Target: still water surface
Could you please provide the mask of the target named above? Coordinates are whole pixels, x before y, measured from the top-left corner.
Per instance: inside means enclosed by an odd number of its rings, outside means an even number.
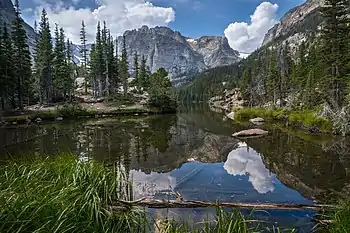
[[[0,128],[0,159],[4,160],[10,157],[17,157],[30,154],[39,156],[44,154],[54,156],[61,152],[71,152],[78,155],[83,160],[93,159],[110,164],[122,164],[132,177],[134,184],[134,198],[149,197],[161,199],[175,198],[177,192],[186,200],[241,202],[260,202],[309,204],[315,202],[333,202],[349,194],[350,183],[348,143],[347,139],[313,136],[277,127],[261,126],[272,132],[266,137],[240,141],[231,137],[232,133],[250,127],[249,125],[235,125],[229,120],[224,121],[222,115],[205,111],[187,110],[176,115],[76,121],[67,121],[59,123],[50,123],[25,127],[12,127]],[[313,226],[311,220],[315,213],[311,211],[269,211],[269,213],[257,213],[257,218],[271,222],[277,225],[299,227],[302,232],[310,231]],[[188,215],[199,221],[214,212],[203,209],[193,210],[153,210],[155,216],[170,217]]]

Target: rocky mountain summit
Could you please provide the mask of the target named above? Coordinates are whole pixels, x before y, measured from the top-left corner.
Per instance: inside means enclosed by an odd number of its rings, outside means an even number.
[[[324,0],[307,0],[306,2],[292,9],[283,16],[278,24],[271,28],[265,36],[263,44],[264,45],[271,43],[278,43],[287,40],[289,41],[291,45],[298,45],[301,41],[306,40],[312,36],[316,34],[318,28],[322,22],[322,18],[320,12],[320,8],[324,2]]]
[[[126,31],[124,34],[126,41],[127,51],[129,56],[130,68],[133,69],[133,61],[134,53],[137,51],[140,56],[145,56],[151,73],[162,67],[170,73],[174,82],[180,83],[186,80],[191,75],[202,71],[209,68],[220,66],[233,64],[240,60],[238,52],[231,49],[226,38],[222,37],[202,37],[198,39],[190,39],[185,37],[179,32],[172,31],[170,28],[162,27],[149,28],[145,26],[137,30]],[[123,37],[118,37],[118,44],[119,50],[121,52]]]

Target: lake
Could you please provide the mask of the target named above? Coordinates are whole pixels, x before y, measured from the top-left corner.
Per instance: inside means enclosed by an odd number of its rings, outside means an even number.
[[[94,159],[109,165],[117,164],[123,166],[133,181],[134,199],[149,197],[160,199],[173,199],[180,196],[185,200],[240,202],[283,203],[310,204],[315,203],[333,203],[350,193],[350,170],[349,139],[327,136],[312,136],[305,133],[278,126],[265,125],[259,126],[271,132],[267,137],[248,139],[241,141],[231,137],[234,132],[252,127],[248,124],[236,124],[219,114],[200,109],[189,108],[181,111],[176,115],[118,118],[55,122],[47,122],[40,125],[20,126],[9,126],[0,128],[0,158],[3,163],[6,159],[27,156],[41,156],[46,155],[55,156],[62,152],[70,152],[75,154],[82,160]],[[302,232],[309,232],[314,225],[312,219],[316,213],[312,211],[275,211],[253,213],[256,218],[276,226],[293,227]],[[172,210],[150,210],[157,218],[189,216],[190,220],[200,221],[215,213],[213,209],[193,209],[187,210],[176,209]]]

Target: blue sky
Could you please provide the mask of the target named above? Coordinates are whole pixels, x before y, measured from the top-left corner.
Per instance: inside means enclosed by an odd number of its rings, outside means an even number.
[[[249,52],[260,43],[262,35],[286,12],[290,9],[302,3],[304,0],[276,0],[272,1],[267,4],[261,4],[264,1],[254,0],[150,0],[151,3],[141,0],[31,0],[20,0],[23,16],[28,23],[32,24],[35,19],[38,19],[40,9],[46,7],[51,22],[58,23],[66,30],[68,36],[74,41],[78,40],[78,33],[80,25],[80,21],[84,19],[87,25],[90,38],[92,41],[96,22],[99,20],[106,20],[113,34],[118,35],[124,31],[129,29],[138,28],[144,24],[152,27],[157,25],[162,26],[168,26],[174,30],[180,31],[183,35],[195,38],[206,35],[225,35],[228,39],[232,41],[231,46],[238,46],[242,50],[247,40],[243,38],[249,36]],[[256,10],[259,5],[261,6],[259,11],[255,15],[255,22],[251,23],[251,16]],[[253,44],[251,40],[253,36],[255,39]],[[246,24],[240,24],[240,22],[246,22]],[[242,35],[237,38],[237,34]],[[236,42],[240,41],[239,46]]]

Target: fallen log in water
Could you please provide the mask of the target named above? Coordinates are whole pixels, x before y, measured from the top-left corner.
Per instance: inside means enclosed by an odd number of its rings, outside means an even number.
[[[192,201],[170,200],[158,200],[145,198],[135,201],[118,201],[110,207],[118,209],[122,206],[128,207],[133,206],[141,206],[151,208],[161,209],[176,208],[192,208],[215,207],[228,208],[251,209],[255,209],[266,210],[270,209],[281,210],[313,210],[330,209],[334,209],[337,207],[333,205],[311,204],[285,204],[263,203],[238,203],[212,202]]]

